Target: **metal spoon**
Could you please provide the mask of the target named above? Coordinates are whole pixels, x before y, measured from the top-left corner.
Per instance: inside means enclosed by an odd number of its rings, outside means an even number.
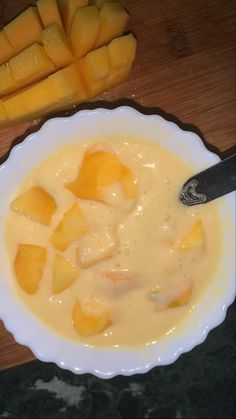
[[[219,163],[197,174],[189,179],[184,185],[181,191],[179,198],[183,204],[190,206],[201,204],[209,202],[226,194],[231,192],[236,189],[236,154]]]

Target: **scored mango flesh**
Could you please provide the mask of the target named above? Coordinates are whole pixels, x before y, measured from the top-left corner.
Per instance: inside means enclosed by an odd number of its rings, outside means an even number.
[[[118,157],[110,153],[103,151],[97,151],[93,153],[86,153],[82,162],[82,164],[77,177],[73,182],[66,185],[66,188],[79,198],[84,199],[105,202],[104,189],[117,182],[121,182],[123,187],[126,199],[135,199],[137,192],[135,179],[130,169],[122,164]]]
[[[36,7],[29,7],[18,16],[14,19],[8,24],[3,27],[3,31],[14,51],[14,56],[26,48],[34,43],[41,43],[41,32],[43,28],[41,22],[38,10]]]
[[[44,48],[46,53],[53,63],[55,67],[59,69],[67,66],[73,62],[74,58],[68,41],[65,35],[61,29],[56,24],[52,24],[42,31],[41,36]]]
[[[64,31],[64,30],[60,14],[57,3],[57,0],[37,0],[37,2],[36,2],[40,17],[42,21],[44,28],[46,28],[52,24],[56,24],[60,29]]]
[[[79,59],[83,57],[94,48],[95,44],[98,34],[100,26],[100,18],[98,10],[94,5],[89,7],[79,8],[76,13],[71,29],[70,34],[70,42],[75,55],[76,59]]]
[[[77,10],[82,7],[88,6],[89,0],[57,0],[58,4],[61,16],[62,16],[63,25],[66,32],[69,33]]]
[[[0,33],[0,99],[2,98],[5,117],[0,119],[0,128],[19,120],[28,120],[40,117],[54,111],[66,109],[98,95],[122,82],[129,76],[136,51],[136,40],[132,34],[122,36],[129,16],[121,2],[117,1],[100,1],[88,2],[88,0],[37,0],[37,7],[30,7],[6,25]],[[74,87],[79,89],[73,98],[64,97],[59,101],[52,86],[45,97],[45,88],[51,75],[57,74],[58,70],[69,68],[72,63],[75,67],[82,84],[82,90],[75,82]],[[23,93],[27,87],[28,93],[28,103],[25,104]],[[38,102],[37,97],[42,97],[44,95],[43,104]],[[38,82],[36,96],[33,89],[36,82]],[[85,92],[81,98],[81,90]],[[71,77],[67,74],[68,82]],[[41,87],[44,92],[40,92]]]
[[[100,13],[100,21],[101,19],[100,29],[96,41],[95,46],[96,48],[100,47],[109,43],[111,39],[121,36],[129,19],[129,16],[122,4],[118,2],[105,2],[101,8]]]
[[[0,65],[4,64],[6,62],[11,58],[14,56],[14,51],[4,32],[2,32],[4,31],[0,32]]]
[[[79,302],[77,302],[74,308],[72,316],[73,322],[75,329],[80,336],[87,337],[97,334],[102,332],[109,327],[112,323],[110,319],[110,313],[106,310],[99,310],[99,312],[93,311],[93,307],[88,307],[91,309],[86,312],[82,308]]]

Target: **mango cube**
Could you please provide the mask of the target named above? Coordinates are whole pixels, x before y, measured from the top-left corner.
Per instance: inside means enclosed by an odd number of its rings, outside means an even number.
[[[194,248],[199,248],[203,249],[205,245],[205,238],[203,226],[201,220],[198,220],[193,226],[189,232],[182,238],[181,239],[178,244],[178,248],[185,250],[191,249]]]
[[[69,211],[65,213],[63,218],[57,226],[52,235],[50,240],[54,247],[62,251],[66,250],[66,249],[70,244],[79,239],[88,232],[89,228],[88,222],[81,210],[79,204],[75,203]]]
[[[0,96],[2,96],[12,92],[18,88],[19,86],[19,84],[14,80],[12,72],[10,67],[8,63],[7,63],[0,66]]]
[[[74,19],[75,14],[77,10],[78,9],[82,7],[88,6],[89,0],[58,0],[58,3],[62,18],[64,27],[65,28],[67,33],[69,33]]]
[[[55,24],[63,31],[63,27],[61,18],[57,4],[57,0],[38,0],[36,3],[44,28],[46,28],[50,25]]]
[[[122,35],[129,18],[128,14],[121,3],[117,2],[105,2],[102,7],[100,11],[100,15],[101,23],[99,33],[95,45],[96,48],[107,44],[114,38],[118,37]]]
[[[80,336],[87,337],[103,332],[107,328],[112,324],[110,319],[110,315],[108,311],[101,308],[98,312],[97,307],[93,310],[92,304],[87,311],[83,310],[83,309],[78,301],[74,308],[72,316],[74,326],[77,332]]]
[[[63,257],[59,255],[55,255],[54,261],[53,272],[53,282],[52,286],[53,294],[59,293],[67,288],[77,279],[80,274],[80,270],[76,266],[72,265],[70,261],[67,260]]]
[[[0,65],[7,62],[13,55],[14,57],[14,51],[9,42],[4,32],[2,30],[0,33]]]
[[[126,199],[135,199],[137,194],[137,187],[135,178],[132,172],[128,167],[124,166],[122,167],[121,180],[121,181]]]
[[[84,199],[88,199],[105,202],[104,189],[117,182],[121,182],[126,200],[127,199],[135,199],[137,194],[137,189],[136,180],[132,172],[128,167],[124,166],[116,156],[110,153],[103,151],[97,151],[93,153],[86,153],[85,155],[78,175],[74,182],[67,184],[66,187],[79,198]]]
[[[38,11],[36,7],[30,7],[24,11],[12,21],[3,28],[3,30],[14,51],[14,55],[20,52],[32,44],[37,42],[40,43],[41,41],[41,33],[42,27]]]
[[[104,90],[105,82],[110,70],[109,59],[107,49],[107,47],[102,47],[89,53],[83,58],[78,62],[78,68],[82,79],[87,89],[89,97],[94,97],[100,93]]]
[[[72,63],[74,59],[73,55],[68,42],[63,33],[60,29],[56,24],[53,24],[43,30],[41,35],[44,48],[46,53],[50,59],[54,64],[56,68],[60,69]]]
[[[30,294],[34,294],[38,291],[39,283],[42,277],[46,261],[46,257],[47,253],[45,248],[38,246],[27,244],[19,244],[17,253],[15,261],[15,269],[16,277],[21,287],[26,293]]]
[[[83,84],[80,77],[77,66],[75,64],[71,64],[71,65],[49,76],[49,79],[53,89],[54,95],[60,103],[62,102],[68,104],[71,102],[80,102],[86,99],[87,95]]]
[[[97,38],[100,26],[100,17],[97,8],[94,6],[89,6],[78,9],[75,15],[71,29],[70,34],[70,42],[72,46],[76,59],[79,59],[83,57],[90,51],[93,49]]]
[[[51,223],[52,216],[53,216],[57,208],[57,206],[52,196],[45,191],[39,187],[31,187],[28,191],[17,197],[12,203],[11,208],[19,213],[36,221],[43,224],[48,225]]]
[[[19,94],[12,95],[2,99],[2,103],[5,113],[10,121],[18,120],[25,118],[28,114],[28,110],[24,102],[22,94],[18,93]]]
[[[12,71],[13,79],[23,87],[48,75],[54,71],[54,66],[52,62],[48,57],[44,49],[44,47],[35,43],[13,58],[9,61],[9,65]]]
[[[67,184],[66,187],[68,189],[78,197],[78,198],[95,200],[103,202],[102,191],[103,188],[110,185],[115,182],[119,181],[120,177],[121,177],[122,167],[121,163],[118,158],[114,155],[110,153],[102,151],[98,151],[93,153],[86,153],[84,158],[78,175],[74,182]]]
[[[112,256],[116,250],[117,246],[116,238],[113,233],[109,231],[104,227],[102,230],[96,231],[89,235],[81,239],[78,245],[78,258],[80,265],[84,268],[86,268]]]
[[[177,298],[170,303],[169,302],[168,308],[172,308],[179,307],[186,305],[187,305],[190,299],[192,291],[192,287],[191,287],[186,290]]]

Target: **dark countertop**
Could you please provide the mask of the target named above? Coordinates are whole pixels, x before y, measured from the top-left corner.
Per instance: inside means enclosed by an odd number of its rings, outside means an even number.
[[[145,375],[136,375],[129,377],[118,376],[109,380],[102,380],[89,374],[77,376],[54,365],[36,361],[17,367],[6,370],[0,373],[0,418],[34,419],[41,418],[68,418],[91,419],[95,418],[156,419],[232,419],[236,417],[235,391],[236,367],[236,302],[229,308],[225,321],[220,326],[210,332],[205,342],[188,353],[182,355],[174,364],[155,368]]]

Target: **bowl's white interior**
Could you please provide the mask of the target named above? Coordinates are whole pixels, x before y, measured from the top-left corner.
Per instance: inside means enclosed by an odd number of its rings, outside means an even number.
[[[156,365],[161,365],[171,363],[183,352],[187,351],[204,340],[211,329],[223,321],[227,308],[233,301],[235,296],[234,251],[235,246],[233,233],[235,229],[234,222],[235,196],[234,192],[219,200],[220,211],[223,229],[223,254],[217,274],[199,302],[196,308],[176,330],[158,343],[141,348],[107,349],[91,348],[66,340],[55,335],[35,318],[15,296],[10,270],[4,244],[4,229],[5,219],[11,200],[20,184],[31,169],[46,157],[67,143],[94,139],[111,138],[115,136],[126,137],[130,136],[159,142],[164,147],[174,152],[191,165],[196,171],[200,171],[218,162],[220,158],[207,150],[198,136],[192,133],[184,131],[175,125],[156,115],[146,116],[129,107],[121,107],[114,110],[99,109],[92,111],[82,111],[69,118],[56,118],[49,121],[36,133],[31,135],[22,143],[13,149],[7,161],[0,168],[0,316],[6,327],[14,336],[17,342],[27,345],[39,359],[53,362],[76,373],[90,372],[105,379],[118,374],[127,375],[144,372]]]

